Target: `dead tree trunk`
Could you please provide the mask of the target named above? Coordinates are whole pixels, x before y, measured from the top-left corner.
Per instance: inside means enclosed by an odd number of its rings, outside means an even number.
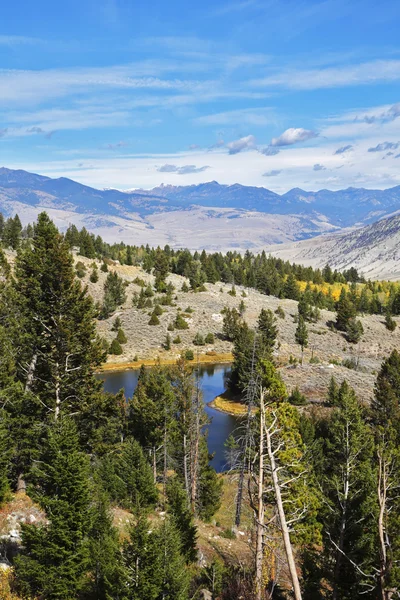
[[[264,519],[265,515],[264,504],[264,444],[265,422],[264,394],[262,391],[260,398],[260,414],[259,441],[258,452],[259,456],[258,475],[258,491],[257,495],[258,509],[256,524],[256,545],[255,568],[256,596],[256,600],[262,600],[263,596],[263,565],[264,543]]]
[[[275,457],[276,453],[272,446],[272,437],[276,424],[274,420],[271,426],[264,426],[267,452],[271,472],[272,482],[275,498],[286,555],[291,579],[294,593],[295,600],[302,600],[300,585],[290,537],[289,528],[287,521],[282,497],[281,486],[278,475],[279,470],[277,466]],[[265,416],[265,408],[264,413]]]

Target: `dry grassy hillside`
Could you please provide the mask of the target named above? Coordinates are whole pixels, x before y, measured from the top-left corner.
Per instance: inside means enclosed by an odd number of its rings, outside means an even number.
[[[155,278],[137,267],[116,264],[109,268],[116,271],[127,283],[127,301],[109,319],[98,322],[98,333],[110,343],[115,336],[111,326],[118,315],[128,340],[123,346],[123,354],[119,356],[109,356],[105,368],[124,367],[131,363],[139,365],[143,362],[159,359],[166,362],[176,360],[185,349],[191,349],[204,360],[228,359],[233,345],[222,336],[222,318],[221,311],[225,306],[238,308],[242,299],[246,307],[244,317],[250,326],[255,326],[261,308],[268,308],[274,311],[280,306],[284,310],[285,318],[278,318],[279,333],[276,359],[280,366],[282,375],[289,389],[297,384],[310,400],[319,401],[323,398],[332,374],[339,381],[345,378],[355,387],[361,399],[368,400],[372,395],[375,376],[383,358],[400,345],[400,327],[390,334],[386,329],[382,317],[373,315],[361,317],[365,333],[359,346],[348,343],[341,334],[331,329],[328,322],[335,320],[335,313],[323,310],[317,323],[308,325],[309,335],[309,346],[304,355],[304,363],[302,367],[289,364],[289,356],[300,358],[300,348],[295,342],[295,325],[293,317],[297,314],[297,302],[263,295],[255,290],[236,286],[236,297],[230,296],[231,286],[226,284],[206,284],[207,291],[198,293],[181,291],[185,278],[171,274],[168,279],[174,286],[174,306],[161,307],[165,310],[159,318],[161,324],[154,326],[148,324],[152,308],[138,309],[132,306],[132,296],[140,291],[140,286],[132,282],[138,277],[151,284]],[[99,281],[94,284],[89,281],[92,261],[79,256],[75,258],[87,265],[87,271],[82,280],[88,287],[90,293],[96,301],[101,302],[103,297],[103,289],[107,274],[99,271]],[[189,307],[192,311],[187,318],[189,330],[167,332],[168,325],[172,323],[180,309],[183,314]],[[192,342],[198,331],[204,336],[211,331],[215,337],[215,343],[200,347],[196,346]],[[163,350],[163,344],[169,332],[173,340],[178,334],[183,341],[179,344],[173,344],[170,351]],[[341,366],[343,359],[359,359],[359,369],[355,371]],[[310,364],[312,356],[320,362]]]

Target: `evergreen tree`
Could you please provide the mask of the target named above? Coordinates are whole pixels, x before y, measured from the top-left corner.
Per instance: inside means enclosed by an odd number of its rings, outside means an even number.
[[[84,412],[96,394],[100,393],[101,385],[95,378],[95,370],[105,358],[100,341],[96,336],[94,317],[95,309],[91,299],[75,278],[72,258],[67,245],[45,213],[41,213],[35,226],[32,245],[20,252],[16,260],[15,300],[15,313],[18,324],[12,333],[19,357],[17,376],[27,391],[32,391],[40,398],[45,416],[57,419],[61,412]]]
[[[299,291],[299,287],[297,282],[293,274],[291,273],[290,273],[287,278],[284,284],[283,289],[283,296],[290,299],[297,300],[299,299],[300,292]]]
[[[179,535],[171,521],[166,520],[156,529],[151,530],[150,525],[143,516],[139,516],[138,521],[132,525],[130,532],[130,542],[125,544],[124,553],[124,559],[130,574],[128,581],[128,600],[187,600],[189,581],[189,576],[184,559],[180,551]]]
[[[169,259],[167,254],[159,248],[156,250],[154,262],[155,288],[157,292],[164,292],[166,287],[166,278],[169,272]]]
[[[104,287],[104,293],[103,304],[101,312],[101,317],[105,319],[109,317],[114,311],[126,301],[126,297],[125,284],[121,277],[120,278],[116,272],[112,272],[107,275],[107,278]]]
[[[262,309],[259,316],[258,321],[258,328],[261,333],[261,340],[264,351],[269,355],[271,354],[275,346],[278,330],[277,324],[277,320],[271,310],[267,309]]]
[[[332,375],[330,380],[327,397],[327,401],[330,406],[337,406],[338,402],[339,392],[339,388],[335,379]]]
[[[296,343],[300,345],[301,349],[301,364],[303,364],[303,356],[304,350],[308,345],[308,332],[306,324],[303,317],[299,316],[298,320],[298,324],[295,333],[295,337]]]
[[[4,226],[2,238],[4,245],[13,249],[13,250],[17,250],[19,248],[21,240],[22,225],[18,215],[16,214],[14,218],[10,217],[6,222]]]
[[[120,548],[118,532],[112,523],[112,516],[107,495],[103,492],[98,484],[92,508],[92,522],[89,534],[89,565],[90,573],[89,582],[86,586],[84,597],[88,600],[125,600],[127,596],[126,582],[127,576],[123,563]]]
[[[353,343],[357,343],[360,341],[364,331],[361,321],[353,318],[348,321],[346,328],[347,338],[349,342]]]
[[[0,414],[0,508],[8,496],[10,487],[8,478],[10,466],[10,441],[6,425],[7,415],[4,409],[0,409]]]
[[[127,337],[121,327],[118,331],[116,340],[121,344],[123,344],[127,343]]]
[[[246,389],[251,376],[254,356],[256,356],[255,351],[255,332],[248,327],[247,323],[242,323],[238,328],[234,341],[233,354],[234,359],[229,380],[229,386],[234,390],[242,392]]]
[[[113,340],[112,341],[109,348],[109,354],[114,355],[119,355],[123,354],[123,350],[120,343],[117,338]]]
[[[378,574],[377,583],[379,598],[390,598],[396,590],[400,589],[400,503],[397,491],[400,487],[400,355],[395,349],[383,363],[377,378],[375,389],[375,394],[371,407],[371,414],[375,440],[375,488],[377,492],[376,500],[379,507],[379,511],[375,518],[377,540],[378,544],[376,569]]]
[[[188,498],[184,488],[176,476],[168,479],[166,490],[168,502],[168,508],[175,526],[180,535],[182,552],[186,558],[187,563],[196,561],[197,557],[196,538],[197,540],[197,529],[194,523],[193,515],[188,504]]]
[[[388,331],[392,332],[396,329],[397,325],[396,321],[393,319],[390,313],[391,312],[387,312],[385,316],[385,325]]]
[[[353,390],[348,386],[342,384],[337,398],[336,407],[328,424],[327,435],[324,440],[324,474],[322,485],[326,500],[320,517],[324,525],[323,534],[325,539],[324,553],[326,576],[333,591],[332,598],[347,600],[351,600],[365,592],[365,580],[356,565],[365,573],[372,575],[373,560],[374,530],[373,517],[375,510],[373,495],[374,485],[371,461],[373,450],[373,439],[362,408],[359,404]]]
[[[22,538],[23,550],[14,562],[18,586],[24,595],[40,596],[53,600],[77,597],[83,588],[89,566],[89,551],[88,534],[91,523],[89,487],[89,467],[88,458],[80,451],[77,431],[73,422],[64,417],[49,429],[48,435],[41,459],[36,465],[32,475],[31,495],[46,513],[50,523],[43,525],[22,525]]]
[[[355,318],[356,314],[355,307],[349,299],[344,286],[341,290],[340,298],[337,305],[337,309],[336,328],[340,331],[346,332],[350,320]]]

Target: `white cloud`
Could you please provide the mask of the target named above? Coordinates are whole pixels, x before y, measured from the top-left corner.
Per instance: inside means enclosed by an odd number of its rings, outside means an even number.
[[[314,164],[313,169],[315,171],[319,171],[326,170],[326,167],[323,165],[319,163],[315,163],[317,164]]]
[[[353,149],[353,146],[349,144],[344,146],[343,146],[335,150],[334,155],[340,155],[350,151]]]
[[[293,145],[314,138],[319,135],[314,131],[301,128],[290,128],[285,131],[278,137],[271,140],[271,146],[278,146],[276,147]]]
[[[368,148],[368,152],[383,152],[389,150],[395,149],[395,150],[399,148],[400,144],[400,142],[383,142],[376,145],[378,146]]]
[[[205,125],[233,125],[231,124],[262,126],[269,125],[275,121],[272,114],[272,109],[268,107],[255,109],[253,108],[235,110],[206,115],[199,117],[194,120],[194,124]]]
[[[236,140],[235,140],[226,144],[230,155],[238,154],[244,150],[254,149],[256,144],[256,140],[253,135],[249,135]]]
[[[165,164],[157,168],[157,171],[161,173],[173,173],[183,175],[201,173],[205,171],[211,167],[207,166],[196,167],[195,165],[188,165],[178,166],[171,164]]]
[[[265,172],[263,175],[263,177],[274,177],[278,175],[283,171],[280,170],[270,170],[272,171]]]
[[[382,83],[396,81],[400,80],[400,60],[378,60],[352,65],[304,70],[299,69],[295,70],[288,70],[259,79],[253,80],[252,85],[259,87],[282,87],[291,89],[306,90]]]

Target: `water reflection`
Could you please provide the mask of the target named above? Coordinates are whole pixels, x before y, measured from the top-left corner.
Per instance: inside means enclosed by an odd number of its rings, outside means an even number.
[[[208,444],[210,453],[215,455],[212,464],[219,473],[226,468],[226,455],[224,443],[229,436],[237,427],[237,420],[233,417],[210,408],[208,405],[215,397],[225,391],[226,387],[226,382],[230,372],[230,365],[199,365],[199,379],[205,405],[205,410],[211,422],[208,428]],[[131,398],[137,385],[139,374],[139,370],[130,370],[128,371],[101,373],[98,378],[104,380],[104,389],[109,392],[113,393],[117,393],[120,389],[124,389],[125,397]]]

